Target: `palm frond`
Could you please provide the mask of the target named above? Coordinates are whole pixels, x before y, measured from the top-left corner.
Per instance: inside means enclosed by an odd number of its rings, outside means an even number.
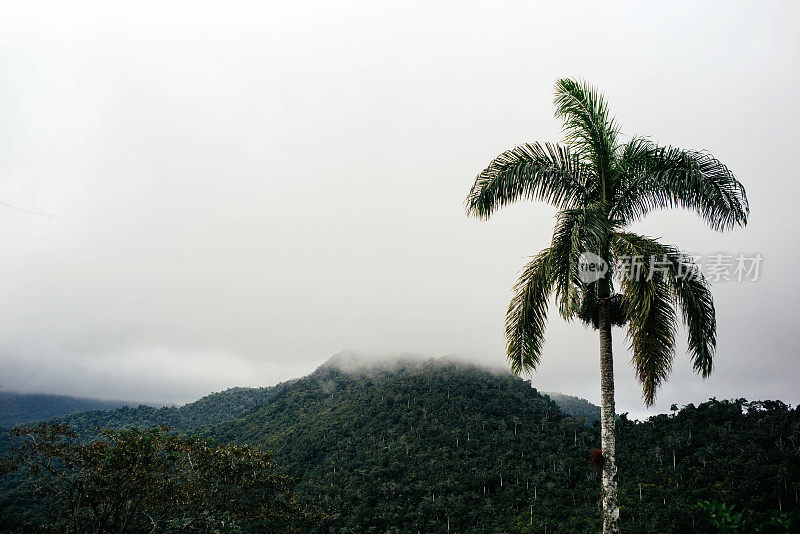
[[[682,311],[683,319],[688,331],[688,345],[693,364],[694,370],[706,379],[713,371],[713,360],[716,348],[716,324],[714,303],[709,284],[693,263],[687,270],[689,274],[685,277],[677,280],[676,287],[676,292]]]
[[[709,283],[691,257],[681,252],[675,246],[663,244],[654,239],[632,233],[620,233],[614,235],[612,245],[617,256],[640,257],[643,264],[649,265],[659,263],[661,268],[665,270],[667,282],[672,286],[677,302],[681,309],[683,324],[687,327],[689,353],[693,363],[694,370],[705,378],[709,376],[713,368],[713,359],[716,347],[716,321],[714,305]]]
[[[646,158],[647,158],[653,149],[654,143],[646,137],[640,136],[634,136],[629,141],[619,148],[617,161],[618,167],[624,171],[637,165]],[[627,178],[623,174],[622,178]]]
[[[568,320],[573,319],[580,306],[580,297],[583,285],[579,277],[579,261],[582,253],[589,252],[602,256],[604,247],[614,226],[610,225],[604,214],[605,208],[603,203],[595,203],[583,208],[562,210],[558,213],[550,249],[555,281],[556,300],[559,304],[559,311],[562,317]]]
[[[619,183],[614,194],[611,216],[620,218],[629,223],[639,219],[651,211],[657,209],[679,207],[695,211],[716,230],[730,229],[737,225],[745,226],[749,213],[749,206],[744,188],[731,171],[717,159],[704,152],[683,150],[673,147],[661,147],[641,138],[635,138],[623,148],[618,164]]]
[[[633,354],[632,358],[638,379],[642,385],[645,403],[649,406],[653,404],[658,387],[667,379],[671,371],[675,350],[676,320],[673,294],[668,283],[660,275],[650,278],[643,276],[638,279],[624,279],[622,283],[623,294],[627,306],[628,326],[628,337]]]
[[[561,79],[556,82],[554,103],[556,108],[555,116],[564,120],[563,130],[568,144],[593,162],[602,186],[612,178],[611,173],[612,158],[616,149],[618,130],[614,118],[610,116],[608,106],[602,94],[589,84],[570,79]]]
[[[489,218],[496,209],[519,199],[537,200],[551,203],[558,207],[572,206],[589,197],[589,171],[577,155],[572,153],[565,147],[558,145],[533,143],[521,145],[503,153],[496,158],[477,176],[466,201],[468,214],[484,219]]]
[[[508,309],[505,323],[507,343],[507,356],[513,372],[517,374],[535,369],[539,363],[543,343],[548,303],[554,280],[551,259],[550,249],[545,249],[536,256],[524,269],[514,289],[514,294]]]
[[[617,232],[612,238],[612,249],[617,260],[623,257],[638,259],[641,270],[637,273],[628,272],[629,277],[632,273],[638,278],[660,278],[672,295],[672,306],[680,305],[683,322],[687,328],[689,345],[689,352],[695,370],[705,378],[712,372],[716,342],[716,324],[714,304],[709,285],[696,265],[688,255],[682,253],[673,246],[663,244],[654,239],[631,233]],[[635,308],[641,305],[640,300],[630,301],[626,291],[625,296],[627,311],[635,316]],[[644,306],[639,316],[645,315],[649,312]],[[626,277],[622,276],[624,288]],[[634,280],[635,285],[643,282]]]

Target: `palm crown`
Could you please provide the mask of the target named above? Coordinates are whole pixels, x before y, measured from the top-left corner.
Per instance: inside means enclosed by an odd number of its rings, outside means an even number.
[[[621,143],[619,129],[602,95],[586,83],[562,78],[555,86],[556,117],[564,119],[565,144],[535,143],[522,145],[498,155],[477,177],[467,199],[468,214],[488,219],[496,209],[519,199],[546,201],[559,209],[551,244],[523,268],[506,316],[507,355],[515,373],[535,369],[540,360],[548,302],[553,293],[561,315],[568,320],[577,318],[597,329],[599,303],[607,303],[613,325],[626,326],[638,380],[642,383],[645,402],[652,405],[658,386],[668,377],[674,357],[679,310],[688,332],[689,353],[696,371],[706,377],[711,373],[716,341],[716,325],[713,301],[707,281],[689,256],[655,239],[626,231],[626,227],[655,209],[679,207],[695,211],[716,231],[746,224],[749,210],[744,188],[725,165],[705,152],[659,146],[639,136]],[[583,282],[578,272],[582,253],[595,253],[611,267],[607,275],[595,282]],[[619,266],[632,261],[636,265],[621,276]]]

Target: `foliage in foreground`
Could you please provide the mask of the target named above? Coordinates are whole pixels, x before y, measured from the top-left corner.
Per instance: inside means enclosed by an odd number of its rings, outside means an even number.
[[[701,501],[698,506],[708,513],[710,523],[715,532],[722,534],[775,534],[792,533],[800,531],[800,519],[797,515],[789,516],[782,514],[761,521],[754,519],[752,513],[738,512],[728,505],[721,503],[713,503],[706,501]]]
[[[27,501],[41,503],[42,509],[28,520],[20,531],[65,532],[240,532],[244,529],[255,529],[260,532],[290,532],[303,523],[304,513],[295,503],[287,477],[277,473],[269,455],[251,447],[235,445],[218,446],[197,438],[168,433],[165,427],[148,429],[106,430],[95,440],[87,441],[63,424],[44,424],[34,427],[20,427],[14,430],[15,438],[11,456],[4,458],[2,472],[7,473],[21,471],[25,476],[25,490],[39,499]]]

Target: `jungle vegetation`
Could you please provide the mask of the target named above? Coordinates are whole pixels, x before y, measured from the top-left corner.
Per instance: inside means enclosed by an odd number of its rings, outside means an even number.
[[[283,479],[286,491],[296,495],[292,503],[305,513],[295,519],[311,518],[304,532],[448,532],[497,532],[597,532],[601,529],[599,480],[602,472],[589,459],[600,444],[600,425],[566,414],[550,398],[511,373],[497,373],[462,363],[429,360],[397,362],[391,366],[344,372],[331,361],[306,377],[277,386],[241,414],[219,423],[157,436],[200,434],[189,442],[272,453],[268,475],[292,478],[294,485]],[[738,531],[791,532],[796,528],[800,482],[800,410],[777,401],[713,400],[635,422],[623,414],[617,416],[618,447],[628,460],[619,468],[620,524],[627,532],[731,532]],[[9,531],[24,522],[46,521],[42,513],[28,513],[32,498],[25,492],[23,468],[0,479],[6,490],[0,496],[0,524]],[[92,439],[105,439],[94,423],[125,429],[125,416],[141,417],[136,409],[71,415],[71,427],[77,432],[96,432]],[[230,406],[222,393],[201,404],[211,417],[221,417],[211,400]],[[258,531],[243,518],[236,528]],[[195,421],[204,419],[198,410]]]

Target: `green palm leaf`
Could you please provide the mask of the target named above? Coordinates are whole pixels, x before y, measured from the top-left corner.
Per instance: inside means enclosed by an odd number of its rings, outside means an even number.
[[[578,271],[580,256],[585,252],[591,252],[603,258],[604,244],[608,242],[610,232],[615,226],[609,225],[605,215],[606,209],[604,203],[594,203],[581,208],[561,210],[556,217],[556,224],[551,244],[551,261],[556,283],[555,290],[561,316],[568,320],[574,318],[579,305],[579,296],[585,283],[580,280]]]
[[[555,97],[556,117],[564,120],[564,130],[566,142],[580,153],[585,155],[592,163],[600,182],[602,198],[606,198],[604,187],[612,177],[612,156],[616,149],[618,130],[614,118],[610,116],[607,104],[603,96],[594,88],[587,83],[568,79],[559,79],[555,87]]]
[[[466,202],[468,214],[487,219],[496,209],[519,199],[536,200],[548,202],[558,207],[567,207],[577,205],[589,197],[588,184],[588,169],[577,155],[571,153],[567,148],[557,145],[533,143],[519,146],[503,153],[493,160],[476,178]]]
[[[510,303],[506,317],[507,356],[513,372],[518,373],[535,369],[540,361],[541,349],[543,344],[548,302],[554,284],[550,250],[546,248],[525,267],[514,289],[514,295]]]
[[[638,137],[626,144],[619,162],[620,180],[610,215],[630,223],[641,218],[652,210],[679,207],[695,211],[716,230],[729,229],[737,225],[745,225],[749,212],[749,207],[743,186],[726,166],[712,156],[703,152],[682,150],[674,147],[659,147]]]
[[[704,377],[709,376],[712,370],[716,343],[716,320],[714,306],[709,284],[697,266],[688,255],[682,253],[674,246],[661,244],[657,240],[631,233],[616,233],[613,238],[612,247],[617,258],[625,257],[629,258],[638,257],[645,266],[659,264],[664,272],[665,281],[670,287],[677,305],[681,308],[683,323],[687,327],[689,352],[693,362],[694,369]],[[630,303],[627,307],[634,307],[636,303]]]
[[[675,352],[676,318],[673,293],[667,281],[661,276],[643,276],[637,279],[623,279],[622,288],[628,319],[628,337],[633,354],[632,358],[638,379],[642,385],[645,403],[649,406],[654,403],[657,388],[667,379],[671,370]]]

